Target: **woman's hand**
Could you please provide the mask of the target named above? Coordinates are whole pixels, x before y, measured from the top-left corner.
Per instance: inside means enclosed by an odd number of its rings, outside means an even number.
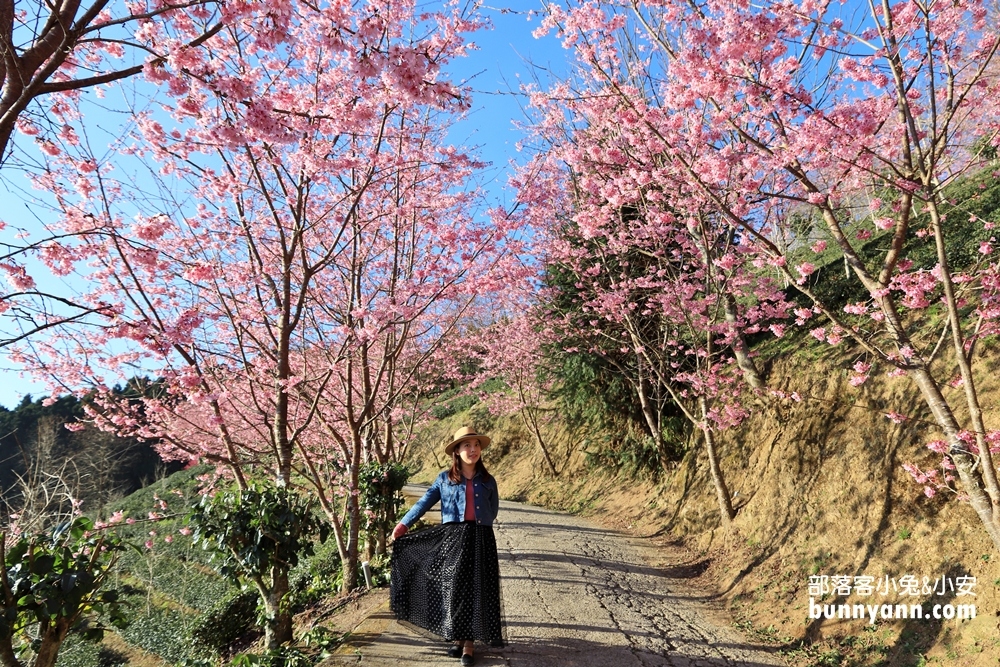
[[[404,523],[399,523],[394,529],[392,533],[392,538],[395,540],[402,536],[408,531],[408,527]]]

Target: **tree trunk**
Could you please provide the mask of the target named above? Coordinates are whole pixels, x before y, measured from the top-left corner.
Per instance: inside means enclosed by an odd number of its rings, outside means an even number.
[[[3,667],[23,667],[22,663],[17,658],[13,650],[10,638],[0,639],[0,663],[2,663]]]
[[[977,459],[968,452],[968,446],[957,436],[961,430],[952,410],[941,392],[939,387],[925,367],[909,371],[945,436],[949,445],[949,456],[954,464],[964,492],[969,496],[969,502],[979,518],[994,544],[996,550],[1000,553],[1000,519],[994,511],[991,500],[982,485],[977,468]]]
[[[387,553],[387,535],[384,526],[379,526],[376,530],[376,555],[383,555]]]
[[[272,568],[270,589],[264,594],[265,607],[268,617],[265,629],[265,644],[268,649],[274,649],[281,645],[292,641],[293,637],[292,626],[292,613],[285,598],[289,591],[288,569],[284,566],[276,566]]]
[[[356,433],[353,440],[352,462],[350,468],[350,478],[348,490],[347,511],[348,530],[347,543],[347,558],[343,563],[343,577],[342,592],[346,593],[351,591],[357,586],[359,562],[360,513],[359,496],[359,475],[361,448],[360,436]]]
[[[529,409],[522,407],[519,411],[523,424],[531,431],[542,453],[549,470],[553,477],[558,476],[558,472],[551,458],[536,420],[533,415],[528,415]],[[524,403],[523,392],[521,395],[522,403]]]
[[[659,448],[661,447],[661,440],[660,425],[658,417],[646,390],[647,383],[642,377],[640,368],[640,375],[637,388],[638,395],[642,412],[645,419],[651,435]]]
[[[727,527],[736,514],[732,504],[731,496],[724,479],[716,449],[716,445],[713,432],[707,422],[707,400],[700,396],[699,401],[703,423],[702,430],[704,437],[711,475],[719,506],[723,526]]]
[[[737,313],[735,299],[727,291],[724,296],[725,314],[725,319],[732,329],[734,334],[732,348],[738,365],[746,382],[755,390],[765,389],[765,383],[752,358],[742,330],[737,327]]]
[[[931,222],[934,233],[945,303],[951,324],[952,341],[957,363],[960,369],[969,415],[976,438],[979,455],[983,485],[991,501],[990,513],[995,527],[1000,520],[1000,488],[989,444],[986,440],[986,429],[982,413],[982,409],[972,370],[971,359],[967,356],[966,341],[960,324],[959,299],[955,292],[954,283],[948,263],[948,258],[942,228],[942,222],[936,202],[932,201],[930,207]]]
[[[48,625],[41,633],[41,641],[35,656],[33,667],[55,667],[60,649],[68,633],[70,625],[70,619],[60,617],[55,625]]]

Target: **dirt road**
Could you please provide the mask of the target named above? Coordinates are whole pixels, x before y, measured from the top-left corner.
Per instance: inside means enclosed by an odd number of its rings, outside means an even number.
[[[496,529],[509,645],[500,649],[477,646],[476,664],[484,666],[539,667],[702,667],[784,665],[781,657],[747,642],[695,593],[685,589],[685,579],[647,565],[642,550],[650,548],[638,541],[594,525],[580,518],[516,503],[502,502]],[[358,629],[351,641],[326,665],[357,664],[381,667],[457,665],[458,660],[445,656],[446,645],[418,634],[396,623],[385,605]]]

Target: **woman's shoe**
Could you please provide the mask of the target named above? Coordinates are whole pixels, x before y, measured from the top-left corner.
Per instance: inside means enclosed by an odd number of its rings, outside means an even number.
[[[474,663],[474,658],[472,654],[462,654],[461,659],[461,665],[464,667],[471,667]]]
[[[463,648],[461,644],[453,644],[448,648],[447,655],[450,657],[455,658],[459,658],[462,656],[462,652]]]

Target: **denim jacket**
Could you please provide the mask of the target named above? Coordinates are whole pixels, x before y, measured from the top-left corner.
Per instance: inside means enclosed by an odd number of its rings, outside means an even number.
[[[464,481],[453,483],[448,477],[448,471],[442,471],[433,484],[411,509],[406,513],[400,522],[409,527],[424,515],[436,502],[441,501],[441,523],[464,522],[466,503],[466,485]],[[478,471],[473,480],[473,491],[476,501],[475,515],[477,523],[483,525],[492,525],[499,509],[499,497],[495,479],[484,479]]]

